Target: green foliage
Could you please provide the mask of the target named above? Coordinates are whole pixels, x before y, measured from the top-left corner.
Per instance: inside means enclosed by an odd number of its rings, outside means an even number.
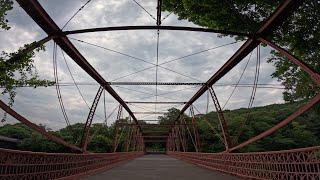
[[[282,1],[278,0],[227,0],[223,1],[219,0],[204,0],[200,1],[188,0],[164,0],[162,9],[170,12],[174,12],[180,19],[185,19],[198,25],[214,29],[229,30],[239,32],[254,33],[260,25],[275,9]],[[310,0],[305,0],[302,6],[290,17],[268,38],[286,49],[311,67],[320,74],[320,67],[319,63],[320,53],[320,1]],[[306,73],[275,51],[271,51],[272,57],[267,61],[274,65],[276,69],[272,76],[280,81],[285,87],[284,100],[288,101],[292,101],[311,98],[320,91],[320,89],[311,79]],[[242,39],[240,36],[235,38]]]
[[[22,143],[18,145],[19,148],[25,150],[37,152],[63,152],[64,147],[46,139],[40,134],[36,132],[33,132],[29,138],[27,138],[23,139]]]
[[[90,129],[90,140],[87,148],[89,151],[96,152],[112,152],[113,140],[114,135],[113,132],[113,126],[109,127],[107,127],[103,124],[93,124],[93,125]]]
[[[8,20],[4,17],[8,14],[6,13],[13,8],[13,1],[11,0],[0,0],[0,28],[3,29],[8,30],[11,28],[8,25]]]
[[[34,59],[35,52],[33,51],[26,53],[22,53],[24,49],[25,49],[33,45],[33,43],[29,45],[25,45],[22,49],[21,47],[17,52],[9,53],[2,51],[2,54],[0,56],[0,86],[4,88],[1,94],[9,93],[10,97],[10,106],[14,102],[14,98],[16,94],[15,88],[22,86],[30,86],[34,87],[41,86],[49,86],[54,84],[54,82],[46,80],[40,80],[35,68],[34,63]],[[36,49],[37,52],[46,50],[42,46]]]
[[[20,123],[16,123],[18,124],[10,125],[12,124],[7,124],[1,127],[0,130],[0,135],[1,135],[12,138],[21,139],[27,138],[31,137],[32,130],[26,126]]]
[[[33,51],[27,53],[23,51],[33,46],[37,42],[33,42],[33,43],[25,45],[17,51],[12,53],[8,53],[4,51],[1,52],[0,57],[0,87],[3,88],[1,94],[5,94],[8,93],[10,98],[9,105],[12,106],[16,93],[15,88],[21,86],[29,86],[33,87],[42,86],[49,86],[55,84],[51,81],[40,79],[35,68],[34,63],[34,59],[35,52]],[[12,9],[13,1],[9,0],[0,0],[0,29],[10,30],[10,26],[8,25],[8,21],[5,17],[7,12]],[[35,49],[36,52],[45,51],[44,45]]]
[[[275,104],[262,107],[256,107],[249,110],[243,108],[235,110],[228,110],[224,112],[225,117],[227,121],[229,133],[234,144],[238,144],[246,140],[263,132],[283,120],[305,103],[302,101],[297,103]],[[320,118],[319,105],[300,116],[291,123],[277,131],[273,134],[241,149],[240,152],[265,151],[269,151],[308,147],[320,144],[320,124],[319,120]],[[205,115],[196,115],[197,122],[197,126],[200,137],[201,149],[202,152],[219,152],[224,151],[224,146],[218,136],[208,125],[204,120],[204,116],[206,116],[210,123],[221,136],[221,131],[216,113],[217,112],[211,112]],[[177,114],[178,110],[169,110],[174,113],[161,117],[162,123],[171,122],[176,118],[173,114]],[[190,139],[188,142],[188,147],[191,152],[194,149]]]
[[[281,150],[288,149],[306,147],[312,146],[320,144],[320,111],[319,105],[300,116],[291,123],[277,131],[273,134],[241,149],[240,152],[265,151]],[[305,103],[301,101],[297,103],[275,104],[262,107],[256,107],[249,110],[243,108],[235,110],[228,110],[224,112],[228,125],[228,130],[234,144],[238,144],[270,128],[284,119],[289,115],[298,109],[298,107]],[[11,148],[23,150],[49,152],[71,152],[66,148],[47,140],[38,133],[20,123],[12,125],[8,124],[0,127],[0,135],[22,140],[21,144],[13,147],[10,144],[0,143],[0,147],[7,148]],[[206,115],[196,115],[197,128],[199,132],[202,152],[219,152],[224,151],[224,146],[217,134],[213,132],[204,119],[204,116],[206,116],[210,123],[221,136],[221,130],[219,124],[216,112],[211,112]],[[112,152],[115,125],[108,127],[103,124],[93,124],[89,132],[89,143],[87,149],[91,152]],[[84,124],[78,123],[56,131],[52,131],[44,125],[39,125],[56,136],[60,137],[68,142],[79,146],[81,141]],[[172,108],[163,116],[159,118],[162,124],[168,124],[174,122],[180,110]],[[128,128],[119,128],[120,142],[118,147],[118,151],[124,151],[125,138],[128,132]],[[165,147],[165,143],[147,143],[146,146],[147,151],[164,151]],[[168,131],[170,127],[153,128],[144,126],[143,131]],[[186,136],[188,139],[188,151],[193,151],[194,148],[188,132],[186,131]],[[185,115],[186,123],[190,124],[190,117]],[[122,122],[126,123],[128,119],[123,119]]]

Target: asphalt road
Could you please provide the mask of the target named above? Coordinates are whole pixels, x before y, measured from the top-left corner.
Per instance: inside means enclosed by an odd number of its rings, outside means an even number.
[[[122,165],[92,176],[83,179],[90,180],[152,180],[235,180],[239,178],[218,172],[199,167],[165,155],[146,155],[141,157],[128,162],[128,163]]]

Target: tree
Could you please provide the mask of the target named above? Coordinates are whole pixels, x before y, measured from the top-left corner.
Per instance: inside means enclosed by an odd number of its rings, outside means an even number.
[[[11,10],[13,7],[13,2],[10,0],[0,0],[0,28],[7,30],[10,29],[10,28],[7,23],[8,23],[8,20],[5,18],[7,11]]]
[[[253,33],[266,18],[267,18],[283,0],[205,0],[201,1],[187,0],[163,0],[163,5],[162,9],[175,13],[179,18],[188,20],[200,26],[216,29],[238,31],[249,33]],[[318,72],[320,72],[319,57],[320,59],[320,1],[310,0],[305,0],[302,6],[287,20],[268,38],[283,47],[303,61]],[[306,73],[275,51],[271,51],[272,57],[267,61],[274,65],[276,69],[272,76],[282,82],[286,89],[283,94],[284,100],[291,101],[312,98],[320,89],[311,79]],[[242,37],[236,37],[238,40]]]
[[[320,144],[320,138],[319,134],[320,130],[319,121],[320,113],[312,110],[305,113],[299,117],[292,123],[280,129],[275,133],[245,147],[239,150],[240,152],[280,150],[296,148],[308,147]],[[298,103],[276,104],[263,107],[258,107],[252,108],[250,112],[251,118],[244,123],[244,119],[246,119],[248,111],[244,108],[225,112],[225,117],[228,123],[228,126],[231,137],[236,144],[243,142],[254,136],[268,129],[283,120],[283,118],[295,111],[303,102]],[[50,152],[70,152],[70,149],[46,139],[37,132],[20,123],[12,125],[8,124],[0,127],[0,135],[13,138],[20,139],[23,143],[13,146],[6,142],[0,142],[0,147],[13,148],[22,150],[26,150]],[[201,152],[220,152],[224,151],[224,146],[221,140],[217,135],[216,131],[221,135],[221,131],[216,113],[212,112],[205,115],[196,115],[197,126],[200,136]],[[109,127],[102,124],[93,124],[90,128],[88,151],[93,152],[112,152],[114,136],[114,125]],[[84,124],[78,123],[56,131],[50,131],[50,133],[59,137],[72,144],[79,146],[81,140]],[[172,109],[162,117],[162,124],[169,124],[176,118],[179,113],[176,109]],[[165,143],[146,143],[147,150],[152,150],[163,151],[165,147]],[[118,151],[124,151],[125,137],[129,129],[124,129],[119,145]],[[187,146],[189,151],[195,151],[188,132],[186,129]],[[203,117],[206,116],[211,125],[215,128],[215,132],[210,128]],[[151,129],[144,127],[142,131],[160,130],[160,127]],[[162,127],[164,131],[169,131],[171,127]],[[43,128],[49,131],[47,127],[43,125],[38,125]],[[191,118],[185,115],[186,120]],[[241,129],[241,135],[239,136],[239,129]]]
[[[41,86],[49,86],[54,84],[53,82],[45,79],[40,79],[35,68],[34,63],[34,58],[35,52],[43,51],[45,50],[44,46],[40,46],[33,51],[26,53],[25,54],[23,50],[33,45],[36,42],[32,42],[34,43],[24,45],[21,49],[20,47],[18,51],[10,53],[3,51],[0,54],[0,85],[3,89],[1,93],[4,94],[8,93],[10,98],[9,105],[12,106],[14,101],[14,98],[16,94],[16,88],[22,86],[30,86],[34,87]],[[0,28],[5,30],[9,30],[10,26],[8,25],[8,21],[5,17],[7,12],[13,8],[13,1],[9,0],[0,0]]]

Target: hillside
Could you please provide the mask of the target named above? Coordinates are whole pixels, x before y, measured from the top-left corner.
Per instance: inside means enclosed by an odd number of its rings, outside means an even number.
[[[262,107],[256,107],[249,110],[244,108],[233,110],[226,110],[225,115],[228,125],[231,137],[234,144],[241,142],[270,128],[285,118],[297,109],[303,102],[288,104],[275,104]],[[295,120],[289,125],[281,129],[274,134],[242,149],[241,152],[279,150],[296,148],[312,146],[320,144],[320,105],[317,106]],[[0,128],[0,135],[21,140],[20,144],[13,144],[0,141],[0,147],[25,150],[53,152],[69,152],[66,148],[44,139],[40,134],[31,130],[22,124],[18,123],[13,125],[7,124]],[[199,114],[196,116],[202,149],[203,152],[219,152],[224,150],[223,145],[216,134],[214,134],[212,130],[204,120],[205,115],[217,131],[220,131],[217,118],[215,112],[211,112],[206,115]],[[94,124],[90,130],[91,140],[88,146],[88,151],[101,152],[110,152],[113,139],[114,126],[107,127],[102,124]],[[53,133],[74,144],[79,144],[83,125],[79,123],[59,130]],[[159,117],[161,123],[167,124],[172,122],[180,111],[176,109],[171,109],[163,117]],[[189,150],[193,149],[192,144],[189,144]],[[186,116],[188,122],[190,118]],[[120,145],[123,143],[124,136]]]

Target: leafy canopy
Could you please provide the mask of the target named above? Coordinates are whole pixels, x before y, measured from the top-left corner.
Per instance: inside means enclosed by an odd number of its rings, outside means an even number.
[[[170,12],[174,12],[180,19],[185,19],[192,22],[197,25],[215,29],[228,30],[250,33],[255,32],[259,26],[275,9],[282,1],[280,0],[191,0],[163,0],[163,5],[162,9]],[[310,0],[305,0],[302,6],[288,19],[268,38],[279,45],[283,47],[320,73],[320,67],[319,63],[320,53],[320,1]],[[275,51],[271,51],[272,57],[267,61],[274,65],[276,69],[272,74],[272,77],[277,78],[285,87],[285,91],[283,94],[284,100],[291,101],[311,98],[320,90],[306,73]],[[238,40],[242,37],[236,37]]]
[[[49,86],[54,84],[53,82],[45,79],[40,79],[37,73],[36,69],[34,65],[34,61],[35,51],[37,52],[42,51],[46,51],[43,45],[33,51],[26,53],[25,54],[23,50],[33,45],[34,45],[35,41],[33,43],[25,45],[15,52],[10,53],[3,51],[0,54],[0,87],[3,88],[1,94],[9,93],[10,100],[9,105],[12,106],[16,92],[16,88],[22,86],[30,86],[34,87],[41,86]],[[9,30],[10,26],[8,24],[8,20],[4,17],[8,14],[6,13],[13,8],[13,1],[9,0],[0,0],[0,28],[5,30]]]

